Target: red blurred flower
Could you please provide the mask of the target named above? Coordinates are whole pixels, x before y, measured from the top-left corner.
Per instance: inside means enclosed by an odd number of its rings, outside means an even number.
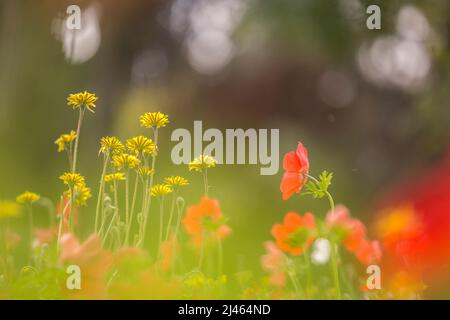
[[[367,240],[367,233],[366,228],[360,220],[352,218],[347,208],[342,205],[338,205],[333,212],[330,211],[327,215],[325,221],[326,226],[328,227],[333,234],[333,236],[338,238],[349,252],[353,253],[360,262],[366,265],[380,261],[382,253],[381,248],[378,241],[371,241]]]
[[[282,251],[278,249],[276,245],[271,241],[265,242],[266,254],[262,256],[261,261],[262,266],[266,271],[270,272],[270,283],[277,287],[283,287],[286,282],[286,273],[285,271],[287,262],[287,258]]]
[[[220,208],[219,202],[215,199],[205,197],[201,199],[200,204],[189,207],[185,217],[182,222],[187,233],[191,236],[193,244],[198,247],[200,247],[203,241],[213,238],[223,239],[231,233],[231,229],[225,224],[226,220]]]
[[[282,179],[281,183],[280,188],[282,195],[283,200],[287,200],[295,193],[299,193],[307,181],[307,175],[309,171],[309,167],[308,152],[306,148],[299,142],[296,152],[292,151],[288,153],[284,156],[283,165],[285,172]]]
[[[272,234],[275,238],[277,247],[282,250],[289,253],[294,256],[301,254],[311,246],[317,234],[315,220],[313,214],[309,213],[305,213],[303,217],[297,213],[293,212],[289,212],[285,216],[283,224],[275,224],[272,229]]]

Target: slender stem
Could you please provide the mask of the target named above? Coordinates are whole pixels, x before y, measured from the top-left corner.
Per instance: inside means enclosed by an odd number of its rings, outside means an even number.
[[[157,257],[159,260],[160,255],[160,251],[162,242],[163,232],[163,227],[164,209],[164,196],[160,198],[160,220],[159,237],[158,246]]]
[[[72,167],[72,172],[76,172],[77,157],[79,140],[82,122],[84,114],[84,110],[81,106],[80,109],[78,122],[77,129],[77,133],[76,131],[77,136],[75,142]]]
[[[138,184],[139,180],[138,173],[136,173],[135,183],[132,200],[130,215],[130,220],[126,228],[125,244],[128,245],[129,243],[129,237],[133,219],[135,207]]]
[[[172,223],[174,210],[175,208],[176,194],[176,190],[174,190],[174,191],[172,194],[172,201],[171,208],[169,216],[169,218],[166,231],[165,240],[166,241],[168,240],[170,232],[170,228]]]
[[[96,211],[95,220],[95,232],[99,231],[98,230],[99,223],[100,207],[104,200],[104,179],[106,172],[109,156],[109,154],[107,154],[104,159],[103,167],[101,176],[97,201]]]
[[[32,245],[33,239],[33,213],[32,204],[30,204],[28,205],[29,223],[29,236],[30,242],[29,240],[30,248],[29,263],[31,266],[33,254],[33,243]]]
[[[198,270],[201,270],[203,262],[204,257],[205,245],[204,246],[205,238],[205,231],[203,231],[202,235],[201,244],[199,260],[198,265]]]
[[[334,285],[336,291],[337,299],[341,300],[342,297],[341,292],[340,286],[339,273],[337,259],[337,255],[336,251],[337,249],[335,243],[332,241],[330,241],[331,251],[331,265],[333,277]],[[327,191],[326,190],[325,194],[327,197],[330,207],[331,213],[333,213],[335,209],[334,199],[333,198],[331,194]],[[319,181],[314,177],[310,175],[305,175],[309,178],[312,179],[315,183],[319,183]]]
[[[125,210],[126,214],[125,219],[125,225],[128,226],[129,222],[129,183],[129,171],[128,168],[125,172],[125,178],[126,176],[125,185]]]
[[[208,197],[208,183],[207,168],[204,168],[203,171],[204,188],[205,190],[205,196]]]
[[[219,278],[222,274],[223,260],[223,252],[222,241],[219,234],[218,236],[217,234],[218,248],[218,276]]]
[[[311,298],[309,294],[310,290],[311,290],[312,280],[311,266],[309,260],[309,255],[307,251],[305,249],[304,254],[304,260],[307,271],[307,279],[306,294],[306,298],[309,299]]]
[[[74,225],[73,227],[74,221],[73,222],[74,218],[73,219],[74,212],[74,208],[73,203],[74,195],[74,191],[72,186],[69,187],[70,193],[70,200],[69,198],[70,204],[69,221],[69,229],[73,234],[74,229]]]
[[[65,211],[66,211],[68,207],[70,202],[67,202],[67,203],[64,207],[61,213],[60,218],[58,234],[57,245],[57,254],[59,254],[60,239],[61,239],[63,227],[64,219],[65,215]],[[63,202],[63,197],[61,197],[61,205]]]
[[[146,207],[143,219],[144,220],[143,222],[142,235],[139,242],[141,246],[144,244],[146,232],[147,223],[149,210],[151,205],[152,197],[148,196]],[[158,130],[156,127],[154,130],[153,128],[154,134],[154,139],[155,145],[157,148],[158,144]],[[154,172],[155,168],[156,158],[156,154],[152,154],[152,163],[151,168]],[[147,188],[146,192],[147,194],[149,189],[150,191],[153,185],[153,180],[154,176],[153,173],[150,177],[150,184]]]
[[[336,253],[337,247],[333,241],[330,241],[331,251],[331,262],[334,284],[337,296],[337,299],[340,300],[342,299],[340,285],[338,268],[337,261],[337,255]]]

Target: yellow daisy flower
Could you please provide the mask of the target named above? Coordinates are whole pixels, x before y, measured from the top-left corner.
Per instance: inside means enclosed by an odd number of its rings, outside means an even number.
[[[171,193],[173,191],[171,187],[172,186],[170,186],[166,184],[155,184],[151,189],[151,196],[156,197],[161,197]]]
[[[214,158],[208,155],[200,155],[200,156],[196,158],[191,162],[189,164],[189,171],[201,171],[206,168],[207,169],[212,168],[216,166],[217,162]]]
[[[123,173],[115,173],[111,174],[105,175],[104,180],[107,184],[108,183],[116,181],[122,181],[126,179],[125,174]]]
[[[16,199],[17,202],[23,204],[31,204],[39,200],[41,196],[33,192],[25,191],[25,192],[17,196]]]
[[[78,173],[73,173],[67,172],[65,173],[58,178],[61,180],[62,180],[64,184],[70,186],[68,187],[80,186],[85,184],[85,179],[83,176]]]
[[[142,127],[147,128],[159,128],[164,127],[169,123],[169,119],[167,115],[160,112],[148,112],[146,113],[140,117],[140,122]]]
[[[124,146],[121,141],[117,138],[113,136],[111,137],[107,136],[109,137],[105,137],[101,138],[100,143],[100,148],[99,153],[108,154],[106,153],[118,154],[122,153],[124,150]]]
[[[189,185],[189,184],[188,180],[180,176],[173,176],[165,178],[166,185],[167,184],[173,187],[180,187]]]
[[[113,156],[112,162],[115,167],[119,170],[123,168],[128,169],[132,169],[139,165],[140,164],[140,160],[136,157],[132,155],[123,153],[123,154]]]
[[[0,203],[0,220],[15,217],[19,215],[20,213],[20,207],[16,202],[10,201],[1,200]]]
[[[74,141],[75,140],[77,136],[75,131],[71,130],[70,133],[66,134],[62,134],[58,139],[56,139],[54,143],[58,146],[58,152],[62,152],[66,150],[67,145]]]
[[[154,170],[148,166],[141,166],[137,169],[137,173],[142,177],[148,177],[154,174]]]
[[[75,203],[78,206],[86,206],[88,200],[92,197],[91,191],[92,190],[88,187],[83,183],[84,184],[76,185],[74,188],[74,192],[73,190],[74,195]],[[71,196],[69,191],[65,191],[65,195],[69,197]]]
[[[154,154],[156,150],[156,146],[152,140],[144,136],[138,136],[127,140],[127,144],[126,145],[128,150],[135,153],[136,157],[137,156],[148,154]]]
[[[92,110],[96,108],[95,102],[99,99],[98,98],[95,94],[86,91],[74,94],[70,94],[68,98],[67,99],[68,103],[66,104],[74,109],[81,108],[85,108],[94,114],[94,110]]]

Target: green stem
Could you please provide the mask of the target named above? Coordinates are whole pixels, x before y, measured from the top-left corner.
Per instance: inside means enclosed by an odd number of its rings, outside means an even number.
[[[165,240],[166,241],[168,240],[170,233],[170,228],[172,223],[174,210],[175,208],[176,194],[176,190],[174,190],[174,191],[172,194],[172,201],[171,208],[169,216],[169,218],[166,231]]]
[[[201,270],[202,268],[203,261],[204,257],[205,245],[204,246],[205,238],[205,232],[204,230],[202,234],[201,245],[199,260],[198,265],[198,270]]]
[[[30,252],[29,259],[29,263],[31,266],[33,254],[33,243],[32,245],[33,239],[33,213],[32,204],[30,204],[28,205],[29,223],[29,236],[30,242],[29,240],[30,248],[29,246]]]
[[[125,185],[125,206],[126,206],[125,210],[126,214],[125,219],[125,226],[128,226],[130,218],[129,215],[129,173],[128,168],[125,172],[125,178],[126,176]]]
[[[78,120],[76,136],[77,135],[75,142],[73,158],[72,169],[72,173],[76,172],[77,157],[79,141],[80,134],[82,122],[84,114],[84,109],[80,107],[79,117]]]
[[[104,197],[104,179],[106,172],[109,156],[109,154],[107,154],[104,159],[103,167],[100,182],[98,195],[97,202],[95,220],[95,232],[99,231],[98,230],[99,223],[100,209],[102,203],[103,205]]]
[[[311,298],[309,294],[311,290],[312,280],[311,266],[310,263],[309,259],[309,255],[307,251],[305,251],[304,254],[304,260],[307,271],[307,279],[306,294],[306,298],[309,299]]]
[[[151,196],[147,196],[147,202],[143,219],[142,234],[139,241],[140,245],[143,246],[145,240],[147,224],[149,211],[150,209],[152,198]],[[157,128],[152,130],[154,130],[154,141],[156,148],[158,145],[158,130]],[[156,154],[152,154],[152,164],[151,168],[154,172],[155,168],[156,158]],[[153,184],[154,173],[150,177],[150,184],[147,188],[146,193],[152,188]]]
[[[163,215],[164,207],[164,197],[161,197],[160,200],[160,220],[159,237],[157,254],[157,258],[159,261],[160,255],[160,251],[162,242],[163,232],[163,221],[164,213]]]
[[[135,207],[137,191],[138,187],[138,182],[139,180],[138,173],[136,173],[135,183],[132,200],[130,215],[130,220],[126,228],[125,244],[128,245],[129,245],[129,237],[133,219]]]
[[[220,237],[220,235],[217,236],[218,244],[218,276],[219,278],[222,274],[223,260],[223,252],[222,241]]]
[[[204,168],[203,171],[204,188],[205,190],[205,196],[208,197],[208,192],[209,186],[208,188],[208,183],[207,168]]]
[[[334,285],[338,301],[342,299],[341,289],[340,285],[339,274],[337,258],[336,246],[334,242],[330,240],[331,252],[331,265]],[[327,191],[325,191],[325,195],[326,195],[328,200],[331,212],[332,213],[334,212],[335,208],[334,200],[331,194]],[[313,176],[307,175],[307,177],[312,179],[316,184],[320,182],[315,178]]]
[[[73,220],[74,210],[73,201],[74,195],[73,188],[72,186],[69,188],[70,192],[70,200],[69,198],[70,204],[69,221],[69,229],[72,234],[74,230],[73,222],[74,224]]]

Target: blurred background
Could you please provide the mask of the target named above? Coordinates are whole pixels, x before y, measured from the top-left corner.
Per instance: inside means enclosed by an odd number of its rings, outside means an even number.
[[[56,0],[1,0],[0,6],[0,199],[12,199],[27,188],[56,201],[64,188],[57,178],[66,168],[66,156],[57,153],[54,141],[61,133],[75,129],[77,115],[66,106],[67,94],[87,90],[96,93],[99,98],[95,115],[87,114],[82,130],[79,168],[96,194],[101,162],[97,154],[99,137],[113,134],[124,140],[139,133],[148,133],[139,128],[138,116],[146,111],[162,111],[170,116],[171,124],[162,131],[157,180],[172,174],[184,175],[192,182],[185,194],[188,205],[199,202],[202,191],[201,177],[188,172],[187,166],[174,166],[170,160],[170,133],[176,128],[192,129],[194,120],[203,120],[203,128],[280,128],[280,173],[273,176],[259,176],[259,165],[222,165],[210,172],[211,194],[220,200],[223,213],[229,216],[233,234],[225,245],[228,272],[258,267],[264,241],[271,238],[270,229],[288,210],[311,211],[323,217],[328,203],[297,197],[287,202],[282,202],[279,186],[282,173],[281,157],[301,140],[309,149],[312,174],[318,175],[323,168],[336,173],[331,189],[337,202],[346,204],[352,213],[370,226],[376,218],[379,208],[396,199],[414,199],[408,191],[431,172],[439,181],[450,168],[444,163],[450,147],[450,51],[450,3],[445,0],[416,1],[306,0],[127,0],[66,1]],[[65,31],[64,22],[67,6],[77,4],[82,9],[82,28],[74,35]],[[381,30],[368,30],[366,8],[373,3],[381,7]],[[439,187],[442,192],[437,210],[445,217],[450,216],[449,183],[444,181]],[[81,217],[87,231],[91,226],[95,207],[93,199]],[[433,191],[434,181],[422,188]],[[39,223],[46,225],[44,209]]]

